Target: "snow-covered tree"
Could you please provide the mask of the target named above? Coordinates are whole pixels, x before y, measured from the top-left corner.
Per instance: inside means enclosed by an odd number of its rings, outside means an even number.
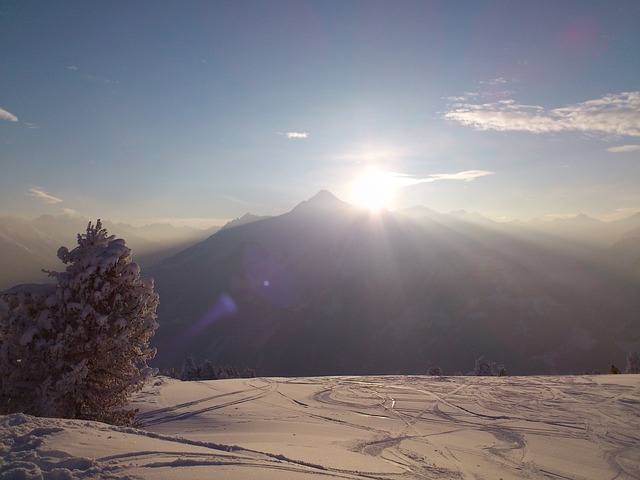
[[[41,400],[35,389],[48,380],[47,370],[57,359],[61,350],[52,348],[56,343],[57,338],[55,316],[57,302],[55,285],[21,285],[4,292],[0,300],[0,414],[20,412],[48,414],[51,410],[41,408]]]
[[[174,366],[161,371],[161,375],[176,379],[180,379],[180,377],[177,372]]]
[[[200,370],[200,376],[202,380],[213,380],[217,379],[216,369],[210,360],[206,359],[199,368]]]
[[[626,368],[625,373],[630,374],[636,374],[640,373],[640,358],[637,352],[630,352],[627,356],[627,364]]]
[[[123,424],[132,422],[135,411],[126,410],[131,394],[139,390],[154,372],[145,362],[155,356],[155,350],[149,348],[149,340],[157,328],[156,315],[158,296],[153,290],[153,280],[140,278],[140,268],[131,259],[131,251],[122,240],[109,235],[98,220],[94,227],[90,222],[85,234],[78,235],[76,247],[70,251],[64,247],[59,248],[58,256],[67,267],[64,272],[47,272],[57,280],[57,284],[39,289],[15,287],[1,296],[4,307],[0,309],[0,408],[9,412],[19,411],[35,415],[68,418],[80,418]]]
[[[199,375],[198,368],[195,361],[191,356],[184,359],[181,372],[180,379],[184,381],[190,381],[199,379]]]
[[[240,378],[240,373],[238,369],[235,365],[227,365],[223,368],[229,378]]]
[[[476,359],[474,369],[471,373],[472,375],[481,376],[496,376],[495,364],[496,363],[488,359],[483,355]]]

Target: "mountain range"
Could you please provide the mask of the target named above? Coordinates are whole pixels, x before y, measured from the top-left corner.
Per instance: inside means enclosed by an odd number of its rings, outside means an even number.
[[[76,234],[85,232],[89,220],[83,217],[64,215],[55,216],[45,215],[30,220],[9,216],[0,217],[0,291],[17,284],[31,282],[46,282],[47,278],[42,269],[59,270],[65,267],[57,257],[57,250],[64,245],[71,249],[76,246]],[[109,233],[125,239],[132,249],[135,259],[143,268],[154,264],[209,236],[217,231],[216,227],[206,230],[200,230],[188,227],[177,227],[167,224],[154,224],[138,227],[120,223],[114,224],[109,221],[102,221]]]
[[[125,238],[145,276],[153,276],[160,297],[159,328],[152,344],[159,348],[155,366],[179,368],[185,356],[256,369],[260,375],[304,375],[421,373],[438,364],[448,374],[470,370],[476,357],[484,355],[506,366],[509,373],[581,373],[623,363],[626,352],[640,348],[640,213],[615,222],[604,222],[582,215],[565,220],[498,223],[474,213],[458,212],[443,214],[422,206],[398,211],[373,213],[343,202],[327,191],[323,191],[281,216],[263,217],[248,214],[223,226],[206,231],[162,225],[141,227],[103,222],[110,233]],[[60,246],[74,247],[76,233],[86,230],[87,219],[61,215],[26,220],[0,216],[0,290],[19,283],[48,281],[41,269],[63,269],[55,254]]]
[[[323,191],[283,215],[268,218],[249,216],[225,227],[210,237],[154,265],[143,273],[154,277],[160,298],[158,329],[153,341],[158,350],[155,366],[179,368],[185,356],[255,368],[259,375],[311,375],[423,373],[436,364],[449,374],[471,371],[474,360],[482,354],[503,365],[513,374],[576,373],[606,369],[613,363],[623,363],[626,352],[640,348],[640,213],[618,222],[602,222],[585,216],[549,222],[497,223],[473,213],[440,214],[424,207],[375,213],[344,203],[329,192]]]

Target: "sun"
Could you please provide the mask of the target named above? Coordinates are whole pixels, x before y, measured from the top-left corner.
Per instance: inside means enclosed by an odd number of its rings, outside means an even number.
[[[358,205],[373,211],[377,211],[383,209],[388,209],[393,201],[395,194],[395,186],[393,181],[393,177],[388,174],[382,173],[377,170],[369,170],[355,179],[352,185],[351,192],[353,202]]]

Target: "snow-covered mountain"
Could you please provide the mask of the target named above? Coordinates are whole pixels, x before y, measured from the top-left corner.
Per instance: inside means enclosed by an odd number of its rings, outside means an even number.
[[[157,365],[179,367],[184,356],[257,368],[259,374],[274,375],[367,374],[372,373],[419,373],[438,363],[446,372],[465,371],[479,355],[486,355],[517,373],[580,372],[603,368],[620,361],[631,347],[640,347],[640,279],[612,266],[599,240],[580,242],[580,234],[568,239],[564,222],[560,235],[529,231],[518,225],[498,224],[476,214],[440,214],[424,208],[374,214],[343,202],[325,190],[283,215],[257,220],[225,229],[144,272],[154,277],[160,297]],[[623,222],[613,225],[612,239],[625,230]]]

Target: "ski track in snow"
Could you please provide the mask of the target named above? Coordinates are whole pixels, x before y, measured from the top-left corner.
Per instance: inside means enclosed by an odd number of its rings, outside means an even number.
[[[553,377],[431,377],[411,376],[284,378],[264,378],[191,382],[181,382],[160,377],[138,394],[134,402],[142,428],[115,427],[93,422],[36,418],[18,414],[0,417],[0,479],[119,479],[226,478],[299,479],[328,478],[386,480],[415,479],[640,479],[640,375]]]

